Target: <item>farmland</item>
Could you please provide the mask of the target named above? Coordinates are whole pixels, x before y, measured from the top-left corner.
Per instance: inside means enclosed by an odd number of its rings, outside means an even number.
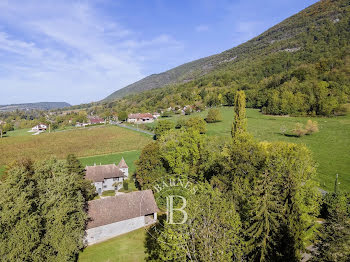
[[[340,188],[346,189],[350,188],[350,163],[349,159],[350,137],[350,115],[329,118],[319,117],[293,117],[264,115],[255,109],[247,109],[248,127],[248,131],[254,135],[254,137],[260,141],[281,141],[305,144],[312,152],[314,158],[318,165],[318,169],[317,180],[322,188],[329,190],[333,189],[335,175],[339,174],[341,183]],[[219,109],[222,113],[223,121],[215,123],[207,124],[207,135],[212,136],[221,136],[226,137],[230,136],[231,125],[233,118],[233,107],[223,107]],[[309,136],[297,137],[293,136],[291,132],[297,122],[305,124],[308,119],[318,122],[320,131]],[[207,114],[207,110],[187,116],[182,116],[176,115],[169,118],[163,118],[175,122],[180,118],[188,118],[198,115],[205,118]],[[282,133],[282,129],[287,130],[284,136]],[[153,122],[150,126],[155,125]]]
[[[65,158],[67,154],[72,153],[79,157],[95,156],[92,158],[84,160],[84,164],[99,162],[104,162],[110,160],[104,156],[96,159],[96,155],[106,155],[115,153],[135,150],[139,150],[151,140],[150,136],[115,126],[97,126],[95,127],[50,133],[44,133],[36,136],[32,136],[22,130],[15,130],[13,137],[9,131],[9,136],[0,140],[0,166],[3,166],[20,157],[29,157],[35,160],[43,159],[54,156],[60,159]]]

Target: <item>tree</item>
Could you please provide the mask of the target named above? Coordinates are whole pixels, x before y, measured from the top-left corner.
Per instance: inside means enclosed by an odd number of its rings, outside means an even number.
[[[118,115],[118,120],[121,121],[126,121],[128,117],[128,115],[126,111],[120,111]]]
[[[222,121],[222,118],[220,110],[216,108],[211,108],[209,111],[207,116],[205,120],[208,123],[213,123]]]
[[[82,193],[85,199],[90,200],[94,199],[93,198],[96,194],[96,190],[92,183],[84,178],[85,176],[85,170],[80,161],[78,160],[74,154],[69,154],[66,159],[68,175],[69,174],[72,176],[77,178],[77,185],[79,182],[79,186]]]
[[[344,193],[338,192],[334,192],[332,193],[327,193],[324,200],[324,213],[326,221],[322,226],[315,249],[313,261],[318,261],[325,262],[332,261],[343,262],[350,261],[350,229],[349,198]]]
[[[242,254],[242,248],[241,246],[242,240],[240,236],[241,226],[240,218],[236,211],[233,203],[225,197],[226,196],[217,189],[213,189],[208,183],[198,184],[199,188],[194,196],[190,196],[187,200],[186,212],[189,218],[185,224],[176,225],[172,225],[165,222],[164,227],[160,227],[156,232],[151,232],[156,235],[155,243],[147,245],[147,253],[149,254],[146,261],[232,261],[240,261]]]
[[[157,141],[155,141],[148,144],[144,147],[138,160],[135,162],[136,168],[135,176],[138,183],[139,187],[143,189],[147,189],[151,188],[152,184],[165,174],[165,169],[163,166],[159,144]]]
[[[197,181],[202,180],[201,174],[198,170],[202,159],[201,155],[204,150],[205,144],[204,142],[205,138],[199,133],[197,129],[189,128],[191,129],[187,129],[173,130],[169,132],[165,135],[160,138],[159,142],[159,146],[161,161],[168,174],[181,174],[186,175],[193,178]]]
[[[236,93],[235,100],[235,104],[234,109],[235,113],[234,117],[234,121],[232,125],[231,132],[232,137],[237,136],[235,135],[243,133],[247,131],[246,108],[245,110],[246,100],[244,91],[237,91]]]
[[[0,208],[1,212],[0,221],[0,254],[3,261],[75,261],[79,252],[83,247],[83,240],[87,218],[86,209],[88,200],[84,198],[83,177],[73,172],[68,171],[67,162],[52,159],[42,162],[38,162],[33,165],[27,161],[20,161],[13,163],[7,172],[8,176],[4,183],[0,184]]]
[[[8,171],[8,177],[4,183],[0,184],[0,255],[3,261],[7,262],[16,261],[40,261],[37,256],[36,251],[42,247],[41,240],[43,236],[42,229],[42,218],[39,211],[38,200],[38,193],[36,189],[36,181],[31,178],[31,173],[25,167],[19,166],[15,166]]]
[[[280,210],[282,209],[281,200],[279,199],[278,184],[278,179],[268,172],[261,172],[257,179],[256,185],[250,198],[252,204],[250,224],[249,227],[245,233],[248,237],[248,254],[252,261],[272,261],[275,256],[276,258],[276,236],[279,231],[279,222],[281,215]]]
[[[154,130],[155,135],[156,139],[158,139],[164,134],[168,131],[173,129],[175,128],[175,124],[171,121],[167,120],[162,120],[158,122]]]
[[[188,119],[185,123],[185,128],[192,128],[196,130],[200,133],[202,134],[206,133],[206,123],[204,119],[198,116],[196,116]]]

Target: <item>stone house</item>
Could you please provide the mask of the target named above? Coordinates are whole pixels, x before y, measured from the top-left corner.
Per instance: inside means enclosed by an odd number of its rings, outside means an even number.
[[[102,192],[109,190],[115,190],[117,191],[122,188],[123,181],[128,178],[128,167],[123,157],[118,165],[112,164],[106,165],[102,165],[86,166],[86,173],[85,178],[92,181],[96,187],[96,191],[98,194],[102,194]]]
[[[158,208],[153,194],[151,190],[146,190],[142,191],[137,191],[106,198],[89,201],[88,206],[88,214],[89,218],[85,238],[85,243],[88,245],[94,244],[143,227],[155,223],[157,219],[157,214]]]

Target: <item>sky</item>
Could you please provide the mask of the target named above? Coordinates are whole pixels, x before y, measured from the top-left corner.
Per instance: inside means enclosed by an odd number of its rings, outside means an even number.
[[[151,74],[160,73],[187,62],[218,53],[238,45],[254,37],[299,11],[316,2],[315,0],[146,0],[76,0],[0,0],[0,105],[16,103],[25,103],[46,101],[78,104],[101,100],[113,92],[137,81]]]

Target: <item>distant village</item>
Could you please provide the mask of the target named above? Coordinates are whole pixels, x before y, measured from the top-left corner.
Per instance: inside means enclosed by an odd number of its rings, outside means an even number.
[[[148,113],[132,113],[125,115],[125,117],[120,119],[117,114],[106,116],[100,116],[92,113],[88,114],[83,110],[61,111],[54,111],[46,112],[43,116],[28,120],[23,119],[18,121],[15,117],[4,119],[0,119],[0,128],[1,134],[15,129],[30,128],[28,132],[34,135],[38,135],[44,132],[50,132],[58,129],[62,129],[74,127],[79,128],[96,125],[113,124],[119,124],[124,123],[132,125],[140,125],[154,122],[161,117],[168,117],[175,114],[182,115],[190,114],[193,112],[199,112],[200,110],[196,110],[191,106],[180,107],[179,105],[174,107],[170,107],[166,109],[158,110],[158,112]],[[36,124],[30,126],[31,121]]]

